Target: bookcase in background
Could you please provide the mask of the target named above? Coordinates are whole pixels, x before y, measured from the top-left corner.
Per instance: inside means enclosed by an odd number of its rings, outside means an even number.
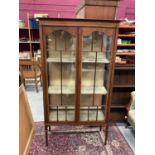
[[[126,111],[126,107],[130,100],[130,93],[135,90],[135,26],[133,25],[131,26],[120,26],[119,29],[118,39],[117,44],[117,48],[115,64],[114,82],[113,85],[113,93],[111,101],[111,111],[110,120],[114,120],[119,121],[125,120]]]
[[[40,45],[39,32],[39,28],[35,28],[31,27],[30,21],[30,17],[28,13],[27,17],[28,23],[27,27],[25,27],[19,28],[19,58],[22,59],[30,59],[35,56],[36,53],[41,52],[39,51],[40,49]]]

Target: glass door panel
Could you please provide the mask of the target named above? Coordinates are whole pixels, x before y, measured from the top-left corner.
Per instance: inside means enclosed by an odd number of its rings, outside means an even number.
[[[75,121],[75,93],[76,71],[75,65],[76,61],[76,28],[74,32],[75,33],[70,33],[67,31],[63,30],[59,30],[52,32],[46,37],[47,59],[49,76],[48,79],[48,84],[49,104],[49,120],[53,122],[70,121]]]
[[[83,30],[82,43],[82,68],[81,72],[82,72],[81,87],[81,91],[80,112],[80,121],[104,121],[105,117],[105,104],[107,92],[108,71],[110,62],[111,41],[111,38],[103,31],[99,31],[92,29],[81,29]]]

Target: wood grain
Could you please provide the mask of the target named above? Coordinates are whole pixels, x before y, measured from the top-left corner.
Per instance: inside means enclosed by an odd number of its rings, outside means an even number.
[[[23,84],[22,84],[19,89],[19,154],[22,155],[28,155],[30,145],[32,141],[33,136],[35,127],[34,122],[33,120],[31,111],[28,100]]]

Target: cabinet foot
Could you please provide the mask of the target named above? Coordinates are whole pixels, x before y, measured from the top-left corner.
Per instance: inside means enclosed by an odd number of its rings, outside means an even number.
[[[108,144],[107,143],[108,133],[108,125],[106,125],[105,128],[105,138],[104,145]]]
[[[100,126],[100,132],[102,130],[102,126]]]
[[[51,126],[49,126],[49,131],[51,131]]]
[[[45,138],[46,146],[48,146],[48,128],[49,127],[45,126]]]

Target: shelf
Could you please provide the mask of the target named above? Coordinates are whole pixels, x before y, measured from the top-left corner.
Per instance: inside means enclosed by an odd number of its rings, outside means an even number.
[[[19,28],[19,30],[39,30],[39,28],[34,28],[36,29],[33,28],[26,27],[22,28]]]
[[[134,70],[135,69],[135,65],[133,64],[121,64],[123,65],[116,64],[115,66],[115,70]]]
[[[70,57],[67,58],[63,57],[62,60],[63,63],[71,63],[75,62],[75,57],[72,57],[68,58]],[[82,63],[95,63],[95,59],[85,58],[83,58]],[[47,58],[47,62],[61,62],[59,57],[57,58]],[[98,58],[97,63],[109,63],[109,59],[108,61],[105,57],[105,59],[99,59]]]
[[[111,105],[111,108],[114,109],[123,109],[127,107],[124,105]]]
[[[117,52],[116,55],[119,56],[127,55],[128,56],[134,56],[135,54],[135,52]]]
[[[83,58],[82,61],[84,63],[95,63],[95,57],[94,59],[92,58]],[[109,60],[105,58],[100,58],[102,59],[97,59],[97,63],[109,63]]]
[[[27,27],[23,27],[25,28],[19,28],[19,30],[29,30],[29,28]]]
[[[113,85],[113,88],[134,88],[136,86],[134,85]]]
[[[135,34],[119,34],[118,37],[135,37]]]
[[[135,46],[135,44],[117,44],[117,47],[131,47]]]
[[[75,94],[75,87],[71,86],[62,86],[62,94]],[[48,91],[49,94],[61,94],[61,86],[49,86]]]
[[[48,91],[49,94],[61,94],[61,86],[49,86]],[[69,86],[63,86],[62,89],[62,94],[75,94],[75,87],[71,86],[73,87]],[[101,86],[102,87],[97,86],[96,88],[95,86],[95,94],[99,94],[103,95],[107,94],[107,89],[106,91],[105,87]],[[81,94],[93,94],[93,87],[88,87],[84,86],[86,87],[82,87]]]
[[[30,44],[30,42],[28,41],[19,41],[19,44]]]
[[[116,64],[115,67],[135,67],[135,64]]]
[[[32,43],[35,44],[33,43],[40,44],[40,42],[38,41],[19,41],[20,44],[28,44]]]
[[[40,44],[40,41],[31,41],[31,43],[36,44]]]
[[[104,86],[96,86],[95,89],[95,94],[100,94],[104,95],[107,94],[107,91]],[[92,87],[84,86],[86,87],[82,87],[82,89],[81,93],[84,94],[93,94],[93,87]]]
[[[73,106],[60,106],[62,107],[58,107],[58,110],[55,106],[55,108],[51,108],[49,112],[49,120],[52,121],[74,121],[75,119],[75,107]],[[96,121],[96,114],[97,116],[97,121],[101,121],[105,119],[105,116],[101,108],[99,106],[98,111],[98,115],[97,112],[97,107],[90,107],[89,110],[89,115],[88,113],[88,107],[80,107],[80,121]],[[89,119],[88,117],[89,116]]]
[[[26,60],[33,60],[30,58],[19,58],[19,61]]]
[[[39,30],[39,28],[30,28],[30,30]]]
[[[119,26],[119,29],[135,29],[135,26]]]
[[[122,62],[115,61],[115,64],[119,65],[118,64],[122,65],[126,65],[128,63],[125,61],[120,61]]]
[[[71,58],[67,57],[69,58],[62,58],[62,62],[65,63],[75,63],[75,57],[69,57]],[[59,62],[60,64],[60,61],[61,63],[60,58],[47,58],[47,62]]]

